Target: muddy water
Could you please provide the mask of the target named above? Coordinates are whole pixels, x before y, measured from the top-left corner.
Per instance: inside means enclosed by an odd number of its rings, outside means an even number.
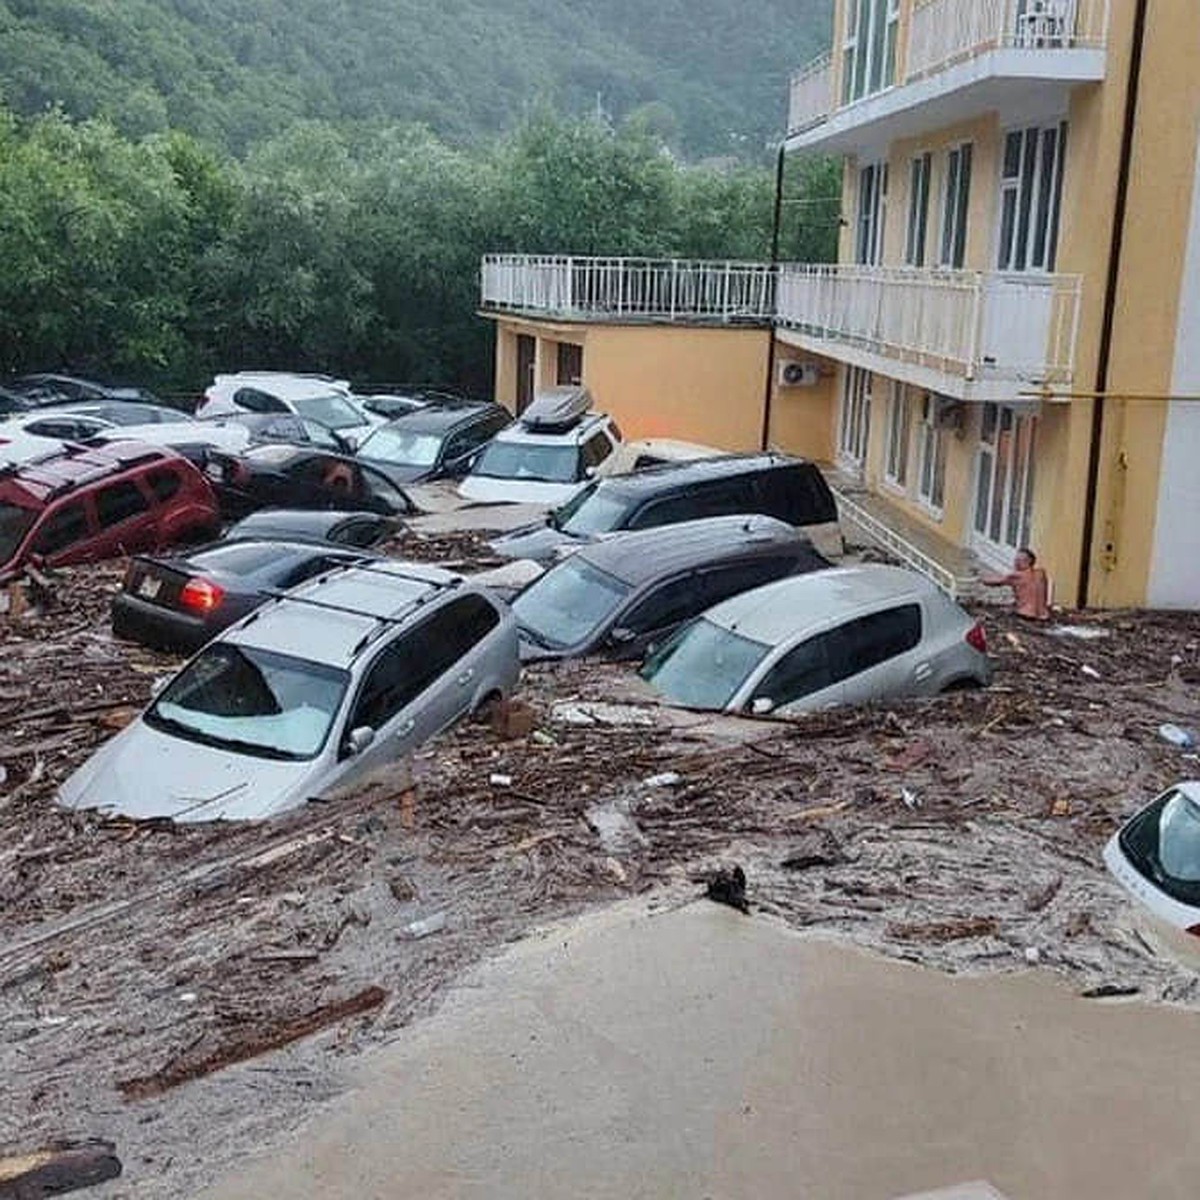
[[[211,1200],[269,1194],[277,1200],[411,1196],[467,1197],[798,1196],[811,1200],[881,1200],[984,1178],[1012,1200],[1115,1197],[1194,1198],[1200,1149],[1189,1135],[1200,1094],[1194,1049],[1200,1036],[1200,1016],[1179,1010],[1081,1000],[1041,974],[962,979],[888,961],[701,902],[655,915],[628,904],[551,930],[479,969],[434,1017],[409,1029],[395,1046],[365,1059],[357,1091],[337,1101],[297,1136],[207,1194]]]

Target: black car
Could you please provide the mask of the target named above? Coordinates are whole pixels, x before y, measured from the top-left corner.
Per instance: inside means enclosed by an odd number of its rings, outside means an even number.
[[[131,386],[112,386],[92,380],[65,375],[46,373],[36,373],[18,377],[8,384],[9,389],[21,395],[33,406],[113,400],[142,404],[159,404],[158,398],[147,389]]]
[[[376,547],[396,533],[400,526],[399,519],[371,512],[343,512],[319,510],[263,509],[244,518],[227,529],[223,541],[246,540],[312,543],[366,549]]]
[[[138,556],[132,560],[121,591],[112,602],[112,628],[117,637],[168,650],[194,652],[221,631],[255,609],[274,593],[291,588],[329,569],[374,558],[358,550],[306,543],[237,541],[214,543],[183,556],[160,557]]]
[[[521,658],[527,660],[574,657],[600,650],[619,658],[640,657],[652,643],[664,640],[678,626],[727,598],[788,576],[829,567],[805,535],[779,520],[758,516],[733,516],[707,519],[612,537],[578,549],[527,586],[511,604],[519,626]]]
[[[201,420],[223,425],[236,424],[245,428],[255,443],[284,443],[311,447],[350,455],[354,449],[351,441],[327,426],[292,413],[261,413],[237,412]]]
[[[250,448],[239,456],[213,452],[204,471],[217,494],[224,516],[235,519],[262,507],[375,512],[390,516],[403,515],[414,511],[408,497],[387,476],[351,456],[284,444],[269,444]]]
[[[464,475],[478,451],[499,431],[511,423],[511,415],[501,406],[488,401],[422,408],[380,426],[367,435],[358,446],[358,458],[383,472],[396,483],[404,484]]]
[[[355,391],[355,399],[360,407],[373,414],[392,420],[429,407],[446,406],[474,403],[469,397],[447,388],[422,385],[402,385],[365,392]]]
[[[500,556],[552,562],[563,547],[572,547],[615,532],[646,529],[716,516],[753,513],[778,519],[808,532],[813,539],[836,535],[837,504],[820,470],[812,462],[776,453],[719,456],[662,466],[596,480],[540,522],[519,528],[491,542],[492,549]]]

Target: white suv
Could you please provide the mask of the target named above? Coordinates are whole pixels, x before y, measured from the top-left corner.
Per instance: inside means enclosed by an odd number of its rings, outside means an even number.
[[[460,496],[481,503],[524,503],[556,506],[570,500],[615,452],[623,438],[611,417],[590,411],[591,397],[586,388],[560,387],[539,394],[517,422],[498,433],[479,455],[459,488]]]
[[[369,413],[358,404],[351,393],[348,381],[321,375],[307,375],[276,372],[241,372],[218,375],[207,389],[195,415],[202,419],[240,415],[246,413],[289,413],[331,429],[343,437],[360,438],[385,419]]]

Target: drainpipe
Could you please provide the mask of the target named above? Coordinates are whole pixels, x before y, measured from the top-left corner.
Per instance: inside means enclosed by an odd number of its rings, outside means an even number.
[[[1097,396],[1093,401],[1081,559],[1077,599],[1079,607],[1087,607],[1091,581],[1092,558],[1105,412],[1105,397],[1108,392],[1119,280],[1128,205],[1133,145],[1136,128],[1140,83],[1149,0],[1136,0],[1118,177],[1095,388]]]
[[[775,311],[778,281],[778,268],[786,152],[786,142],[781,142],[777,154],[775,177],[775,186],[770,259],[771,283],[771,318],[769,326],[769,334],[765,391],[762,409],[763,413],[760,440],[760,449],[765,452],[769,448],[775,368],[776,362]]]

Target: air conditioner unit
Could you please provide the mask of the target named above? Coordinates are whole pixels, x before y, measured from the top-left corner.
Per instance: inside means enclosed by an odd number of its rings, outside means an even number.
[[[811,362],[789,360],[780,362],[778,366],[778,384],[783,387],[813,387],[818,383],[820,374],[818,364]]]
[[[938,429],[947,429],[959,432],[964,428],[966,414],[965,405],[961,402],[953,400],[938,399],[935,415],[935,424]]]

